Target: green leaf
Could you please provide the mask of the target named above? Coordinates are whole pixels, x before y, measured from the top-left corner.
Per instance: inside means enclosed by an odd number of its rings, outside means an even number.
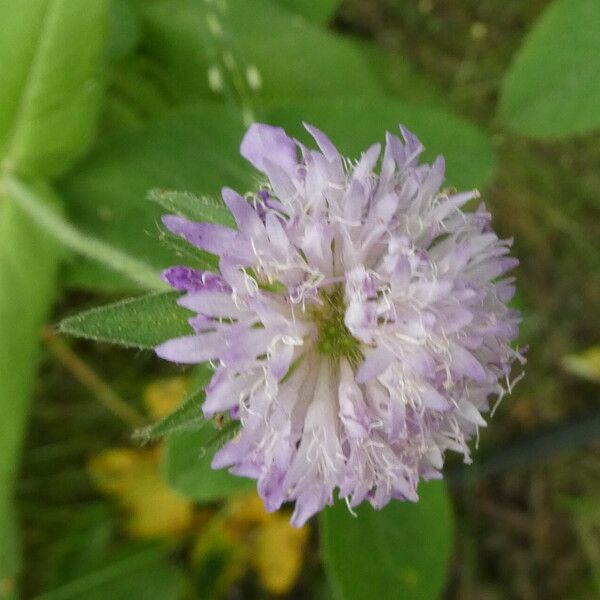
[[[447,183],[462,189],[483,188],[489,182],[496,163],[496,158],[487,135],[474,125],[457,116],[440,110],[398,102],[382,96],[374,96],[368,99],[354,98],[343,98],[309,101],[275,107],[268,112],[268,122],[284,126],[290,134],[310,143],[310,139],[302,126],[302,121],[315,125],[324,131],[347,157],[357,157],[376,141],[384,142],[384,132],[387,130],[398,134],[398,124],[402,123],[414,132],[426,146],[425,158],[430,160],[440,153],[446,157]]]
[[[154,189],[149,192],[149,199],[163,207],[169,214],[173,214],[196,221],[223,224],[231,227],[235,227],[235,220],[223,202],[208,196],[199,197],[189,192]]]
[[[600,127],[600,13],[600,3],[596,0],[557,0],[549,6],[527,38],[505,78],[500,105],[500,115],[516,132],[540,138],[566,136],[588,132]]]
[[[256,484],[254,480],[235,476],[222,469],[214,470],[211,467],[214,439],[220,433],[208,422],[203,428],[197,431],[177,433],[172,435],[167,439],[164,449],[162,468],[167,483],[175,490],[192,500],[199,502],[211,502],[223,499],[233,494],[245,492],[255,488]]]
[[[201,410],[201,406],[204,401],[204,389],[211,379],[213,371],[206,363],[196,367],[190,389],[181,403],[174,411],[156,423],[134,432],[133,437],[145,443],[158,440],[172,433],[197,430],[205,426],[206,422]]]
[[[95,308],[65,319],[58,326],[62,333],[94,340],[143,349],[152,349],[161,343],[169,339],[191,334],[192,330],[186,321],[193,313],[177,305],[176,301],[180,294],[173,292],[152,294],[122,301],[106,306]]]
[[[74,517],[69,523],[64,534],[58,542],[55,554],[54,565],[48,586],[52,589],[61,586],[75,579],[82,577],[95,570],[104,562],[109,551],[109,546],[117,525],[117,518],[108,504],[99,503],[86,506],[83,512]]]
[[[2,93],[0,97],[0,160],[5,171],[38,176],[53,175],[64,171],[87,147],[93,134],[102,94],[102,66],[108,4],[106,0],[27,0],[4,0],[0,6],[0,71],[2,75]]]
[[[20,552],[16,533],[17,525],[12,504],[13,483],[18,469],[20,451],[30,399],[34,388],[38,363],[40,334],[54,300],[60,252],[54,241],[32,223],[16,204],[5,195],[0,195],[0,598],[4,598],[2,590],[10,590],[11,586],[16,587],[16,578],[20,565]],[[56,199],[50,190],[40,186],[36,193],[45,196],[47,203],[55,203]]]
[[[405,598],[412,600],[434,600],[440,597],[445,585],[452,551],[453,521],[451,505],[444,483],[438,482],[421,483],[419,490],[420,500],[416,503],[393,501],[378,513],[364,503],[356,509],[356,517],[351,515],[346,505],[341,501],[324,511],[320,517],[322,551],[327,573],[336,596],[340,600],[363,600],[367,598],[382,600]]]
[[[176,112],[146,127],[124,133],[108,140],[79,167],[78,171],[63,182],[62,192],[69,199],[70,219],[83,233],[90,233],[111,246],[157,270],[183,262],[176,252],[159,241],[165,235],[159,219],[166,210],[147,201],[148,191],[153,188],[182,189],[198,195],[217,195],[224,184],[245,191],[252,182],[251,169],[239,155],[239,147],[244,131],[240,114],[221,105],[207,103]],[[123,278],[116,279],[109,271],[78,262],[71,267],[70,282],[85,287],[123,289]],[[184,264],[206,268],[210,263],[197,252],[198,264],[191,264],[187,255],[183,259]]]
[[[260,116],[260,105],[265,102],[368,92],[378,86],[362,55],[351,41],[320,28],[267,0],[228,0],[225,6],[217,2],[209,3],[202,0],[172,0],[167,3],[155,0],[137,2],[142,20],[145,36],[144,51],[163,66],[171,79],[171,88],[180,102],[216,96],[207,85],[208,69],[214,67],[220,68],[224,85],[222,92],[223,97],[252,109],[254,116]],[[306,0],[299,10],[316,12],[318,3],[323,17],[330,1]],[[251,66],[256,67],[261,81],[260,90],[255,90],[249,84],[246,71]]]
[[[127,0],[110,0],[107,48],[107,54],[110,60],[114,61],[121,60],[133,51],[141,39],[141,30],[137,17],[130,4]]]
[[[336,10],[340,4],[340,0],[274,0],[289,10],[297,13],[312,21],[319,23],[326,23],[332,18]]]

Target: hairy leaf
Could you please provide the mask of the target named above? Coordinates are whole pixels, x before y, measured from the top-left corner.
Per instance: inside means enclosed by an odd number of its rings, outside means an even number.
[[[192,332],[186,320],[193,314],[175,303],[180,294],[173,292],[152,294],[127,300],[89,310],[63,320],[58,326],[61,332],[75,336],[131,347],[150,349],[171,338],[188,335]]]
[[[149,192],[149,199],[163,207],[168,213],[177,215],[194,221],[216,223],[226,225],[231,227],[235,227],[235,222],[230,212],[222,201],[213,198],[209,196],[197,196],[189,192],[183,191],[175,191],[154,189]]]
[[[211,379],[213,371],[208,365],[204,364],[196,367],[190,388],[180,405],[172,412],[156,423],[135,432],[133,437],[143,442],[155,441],[176,432],[197,430],[206,425],[206,421],[202,414],[201,407],[204,400],[204,389]]]

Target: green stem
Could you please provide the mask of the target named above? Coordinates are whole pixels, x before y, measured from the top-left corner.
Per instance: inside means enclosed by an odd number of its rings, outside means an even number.
[[[126,254],[118,249],[83,233],[72,225],[35,193],[33,189],[10,175],[5,175],[2,182],[4,194],[8,196],[40,227],[70,249],[86,257],[96,261],[127,277],[142,287],[151,290],[167,289],[167,285],[160,281],[158,272],[151,266]]]

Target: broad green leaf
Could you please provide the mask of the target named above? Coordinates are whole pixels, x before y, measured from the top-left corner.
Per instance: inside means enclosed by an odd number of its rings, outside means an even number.
[[[137,17],[128,0],[110,0],[109,13],[108,37],[107,42],[107,54],[109,59],[113,61],[121,60],[132,52],[141,39],[141,32],[139,23]]]
[[[203,428],[197,431],[175,433],[168,438],[165,444],[162,467],[167,483],[174,489],[190,499],[200,502],[211,502],[220,500],[233,494],[244,492],[255,488],[256,481],[232,475],[223,469],[213,470],[210,465],[214,452],[214,440],[219,431],[214,428],[211,423],[207,423]]]
[[[340,0],[273,0],[289,10],[297,13],[312,21],[319,23],[326,23],[334,14],[336,10],[341,3]]]
[[[500,104],[500,116],[517,132],[539,138],[566,136],[583,133],[600,128],[600,21],[600,2],[596,0],[555,0],[542,16],[518,53],[505,79]]]
[[[455,115],[436,109],[401,103],[382,96],[374,96],[368,99],[354,98],[341,98],[277,106],[267,112],[268,122],[284,126],[290,133],[311,144],[310,140],[302,126],[302,121],[315,125],[325,132],[346,156],[356,158],[371,145],[376,142],[384,142],[386,130],[399,134],[398,125],[403,123],[418,136],[426,147],[425,159],[433,160],[438,153],[445,155],[447,170],[446,182],[462,189],[483,188],[489,181],[497,159],[486,134],[474,125]]]
[[[100,137],[106,137],[119,132],[137,127],[166,113],[176,107],[169,86],[165,86],[166,73],[163,68],[150,58],[138,51],[130,54],[115,64],[111,65],[110,76],[110,81],[107,87],[106,100],[103,106],[100,127]]]
[[[412,600],[435,600],[440,598],[446,582],[453,542],[453,520],[450,500],[443,482],[421,483],[419,490],[420,500],[416,503],[393,501],[378,513],[365,503],[356,508],[356,516],[351,515],[345,503],[340,501],[323,512],[320,517],[322,554],[330,583],[338,600],[364,600],[371,597],[380,600],[396,600],[403,597]]]
[[[38,176],[54,175],[65,170],[87,147],[92,136],[101,100],[105,35],[108,0],[26,0],[3,0],[0,4],[0,72],[2,76],[2,93],[0,97],[0,161],[5,171]]]
[[[206,363],[196,367],[190,388],[180,405],[171,413],[156,423],[142,429],[135,431],[133,437],[143,442],[155,441],[173,433],[200,429],[207,424],[200,408],[204,400],[204,389],[211,379],[213,371]]]
[[[56,278],[60,255],[59,249],[53,240],[32,223],[13,201],[5,195],[0,195],[0,598],[9,598],[1,590],[7,591],[16,586],[16,577],[19,567],[19,544],[16,538],[16,521],[12,505],[13,482],[18,468],[20,451],[30,399],[36,380],[40,334],[55,297]],[[49,189],[40,186],[37,193],[44,196],[49,203],[55,203],[56,199]]]
[[[111,553],[106,556],[99,556],[97,567],[39,596],[35,600],[79,600],[83,598],[87,600],[134,600],[140,598],[147,600],[178,600],[182,597],[184,582],[183,573],[167,560],[168,548],[161,544],[143,545],[131,544]]]
[[[164,208],[169,214],[173,214],[199,222],[206,222],[223,224],[231,227],[235,227],[235,222],[230,212],[222,201],[208,196],[199,197],[189,192],[154,189],[149,192],[149,200],[155,202]]]
[[[388,52],[371,42],[361,39],[357,43],[371,71],[386,94],[399,101],[447,110],[449,105],[447,97],[443,90],[437,86],[435,82],[409,62],[406,56]],[[343,95],[343,90],[340,90],[340,95]]]
[[[173,292],[167,292],[148,295],[118,302],[110,305],[92,309],[65,319],[58,325],[62,333],[94,340],[143,349],[151,349],[168,339],[191,334],[192,330],[186,321],[193,313],[177,305],[176,301],[180,294]]]
[[[207,85],[209,68],[220,70],[223,83],[222,95],[250,108],[259,117],[261,102],[337,95],[367,93],[377,85],[361,54],[352,42],[314,25],[267,0],[229,0],[225,3],[196,0],[172,0],[167,3],[157,0],[138,2],[145,34],[144,51],[166,68],[172,83],[172,88],[180,101],[216,96]],[[250,85],[247,69],[255,66],[260,80],[260,86]],[[318,2],[305,1],[303,8],[307,9]]]
[[[115,248],[159,270],[175,263],[210,268],[209,260],[198,258],[197,264],[190,264],[190,256],[179,257],[178,252],[160,241],[165,235],[159,219],[166,211],[147,200],[148,191],[154,188],[185,190],[198,195],[218,196],[222,186],[227,185],[244,191],[251,187],[253,177],[251,169],[239,155],[239,147],[244,131],[240,114],[219,104],[207,103],[178,111],[159,121],[142,128],[124,133],[108,140],[82,164],[77,171],[63,182],[62,192],[68,198],[71,221],[84,233],[89,233]],[[81,261],[71,268],[70,283],[86,287],[123,289],[123,279],[118,280],[109,272],[90,265],[80,268]]]

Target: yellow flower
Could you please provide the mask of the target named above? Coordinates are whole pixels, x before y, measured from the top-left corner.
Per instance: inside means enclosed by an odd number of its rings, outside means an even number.
[[[290,527],[288,515],[272,514],[266,523],[258,530],[252,555],[252,563],[264,588],[276,594],[283,594],[289,592],[297,580],[302,564],[304,550],[308,536],[308,528],[305,526],[301,528]]]
[[[114,448],[105,451],[93,458],[89,464],[89,472],[98,489],[108,495],[115,496],[126,515],[126,529],[131,536],[141,538],[172,537],[181,534],[190,528],[194,517],[193,504],[167,487],[160,475],[158,465],[159,456],[156,450],[137,450],[126,448]]]
[[[181,377],[172,377],[159,380],[148,385],[144,390],[143,399],[149,414],[156,420],[160,419],[174,411],[180,403],[189,387],[189,383],[188,379]]]
[[[204,571],[207,565],[217,563],[215,557],[229,555],[229,563],[224,563],[215,588],[221,591],[226,589],[250,567],[255,570],[263,587],[270,592],[276,594],[284,594],[290,591],[296,582],[301,569],[305,547],[308,540],[308,527],[294,528],[289,523],[289,515],[276,513],[266,513],[262,500],[253,492],[246,496],[233,499],[227,503],[222,512],[214,518],[210,528],[199,538],[193,553],[193,561],[199,571]]]
[[[292,589],[299,575],[309,531],[307,527],[294,528],[289,525],[289,515],[266,512],[262,501],[255,492],[242,496],[235,496],[216,511],[199,509],[168,487],[161,476],[159,467],[161,446],[148,449],[115,448],[104,451],[92,459],[88,465],[90,474],[98,489],[107,495],[115,497],[126,514],[126,529],[131,536],[141,538],[172,537],[187,533],[197,532],[191,558],[195,573],[195,586],[203,598],[219,598],[251,569],[255,571],[263,588],[274,594],[284,594]],[[158,381],[148,386],[144,393],[144,401],[151,416],[157,420],[173,411],[181,401],[188,387],[188,380],[179,377]]]
[[[572,373],[581,377],[589,379],[593,381],[600,382],[600,346],[593,346],[578,354],[567,355],[563,359],[562,363],[564,368]]]

